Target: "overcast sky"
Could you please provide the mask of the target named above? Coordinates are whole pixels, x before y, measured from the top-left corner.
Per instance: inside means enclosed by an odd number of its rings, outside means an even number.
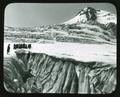
[[[72,18],[82,9],[86,7],[92,7],[96,9],[100,9],[108,11],[116,14],[116,9],[114,5],[109,3],[65,3],[67,4],[63,3],[14,3],[7,5],[7,6],[5,10],[5,26],[18,27],[31,27],[43,25],[55,24],[64,22]]]

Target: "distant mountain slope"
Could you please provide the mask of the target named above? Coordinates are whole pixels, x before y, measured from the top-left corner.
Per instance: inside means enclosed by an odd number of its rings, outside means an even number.
[[[78,12],[77,16],[63,23],[51,25],[36,27],[17,27],[19,28],[11,27],[6,27],[5,25],[5,34],[4,32],[5,37],[5,41],[20,42],[26,42],[41,43],[43,40],[48,42],[51,41],[66,42],[89,43],[104,43],[115,44],[116,42],[116,33],[117,27],[116,29],[117,21],[116,15],[106,11],[101,10],[97,10],[90,7],[88,7]]]
[[[106,24],[111,23],[111,22],[116,24],[117,23],[116,19],[116,15],[112,13],[102,10],[97,10],[93,8],[90,7],[86,8],[85,8],[79,12],[78,13],[75,17],[63,23],[67,24],[71,24],[81,22],[79,23],[84,23],[91,20],[92,21],[96,21],[102,24]]]
[[[69,25],[71,29],[77,29],[76,32],[80,32],[83,31],[85,33],[91,34],[91,31],[93,31],[93,33],[92,34],[98,36],[98,34],[96,34],[96,32],[100,34],[104,34],[103,35],[99,37],[102,37],[103,40],[112,41],[114,41],[110,39],[115,39],[116,37],[116,30],[117,18],[115,14],[105,11],[101,10],[97,10],[90,7],[86,8],[85,8],[78,13],[77,16],[76,16],[73,18],[63,23],[60,24],[65,25],[67,25],[65,26]],[[75,30],[74,31],[75,33]]]

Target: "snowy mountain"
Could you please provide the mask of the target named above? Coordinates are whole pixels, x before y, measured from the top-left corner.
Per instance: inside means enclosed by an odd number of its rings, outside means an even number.
[[[111,44],[116,43],[116,26],[117,22],[116,15],[106,11],[101,10],[97,10],[90,7],[86,8],[85,8],[79,12],[78,13],[75,17],[63,23],[52,25],[43,26],[37,27],[13,27],[6,27],[5,25],[5,35],[4,33],[6,40],[14,42],[15,41],[20,42],[20,41],[24,42],[28,42],[39,43],[39,40],[41,43],[41,39],[47,41],[47,42],[50,41],[67,42],[88,43],[107,43]],[[16,32],[20,32],[21,33],[16,33]],[[13,36],[15,36],[14,38],[13,40]]]
[[[60,24],[63,25],[70,27],[68,28],[72,33],[76,33],[76,32],[80,34],[81,32],[84,36],[85,39],[88,36],[91,37],[91,34],[94,39],[95,37],[97,42],[100,38],[100,41],[112,42],[116,42],[116,29],[117,19],[115,14],[102,10],[97,10],[93,8],[89,7],[87,8],[85,8],[78,13],[75,17],[63,23]],[[92,38],[91,38],[91,40],[95,40]],[[87,36],[86,35],[84,34],[87,34]]]
[[[93,8],[89,7],[87,8],[85,8],[78,13],[77,16],[76,16],[73,18],[63,23],[66,24],[81,23],[85,23],[89,21],[99,22],[99,23],[107,25],[109,23],[115,23],[116,25],[117,22],[116,15],[112,13],[102,10],[97,10]]]
[[[116,23],[117,23],[116,19],[116,15],[113,14],[109,12],[101,10],[97,10],[90,7],[88,7],[78,12],[77,16],[76,16],[68,21],[63,23],[52,25],[36,27],[20,27],[16,28],[10,27],[5,26],[5,28],[4,39],[5,43],[36,43],[31,45],[33,45],[33,47],[31,50],[32,52],[41,53],[39,52],[44,53],[58,57],[58,55],[61,59],[62,57],[71,58],[76,60],[88,62],[91,61],[100,61],[112,63],[116,63],[116,56],[115,58],[116,50]],[[105,21],[104,23],[99,20],[103,20]],[[88,55],[89,54],[89,58],[86,58]],[[110,19],[111,17],[111,21],[109,21]],[[7,49],[3,50],[6,51],[6,50]],[[89,48],[90,50],[87,49]]]
[[[116,57],[116,26],[117,24],[116,15],[106,11],[101,10],[97,10],[89,7],[78,12],[78,14],[73,18],[63,23],[52,25],[36,27],[9,27],[5,26],[4,39],[4,86],[7,91],[13,93],[65,93],[86,94],[107,94],[111,93],[115,91],[117,82],[116,77],[117,70]],[[13,49],[15,43],[23,43],[27,44],[28,43],[32,44],[31,49]],[[9,43],[10,45],[10,51],[7,55],[7,48]]]

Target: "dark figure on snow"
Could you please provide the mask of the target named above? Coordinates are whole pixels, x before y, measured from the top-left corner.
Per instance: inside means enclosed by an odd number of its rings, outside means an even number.
[[[14,49],[16,49],[16,44],[14,44]]]
[[[9,54],[10,50],[10,44],[8,44],[7,50],[7,54]]]
[[[28,48],[31,49],[31,44],[28,44]]]

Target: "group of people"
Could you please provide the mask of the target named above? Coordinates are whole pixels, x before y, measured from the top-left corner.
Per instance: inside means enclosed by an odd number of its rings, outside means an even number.
[[[31,49],[31,44],[27,44],[23,43],[25,44],[15,44],[13,45],[13,49]],[[9,54],[10,50],[10,44],[8,44],[7,50],[7,54]]]
[[[27,44],[23,43],[25,44],[14,44],[14,49],[22,49],[22,48],[26,49],[30,48],[29,49],[31,48],[31,44]]]

